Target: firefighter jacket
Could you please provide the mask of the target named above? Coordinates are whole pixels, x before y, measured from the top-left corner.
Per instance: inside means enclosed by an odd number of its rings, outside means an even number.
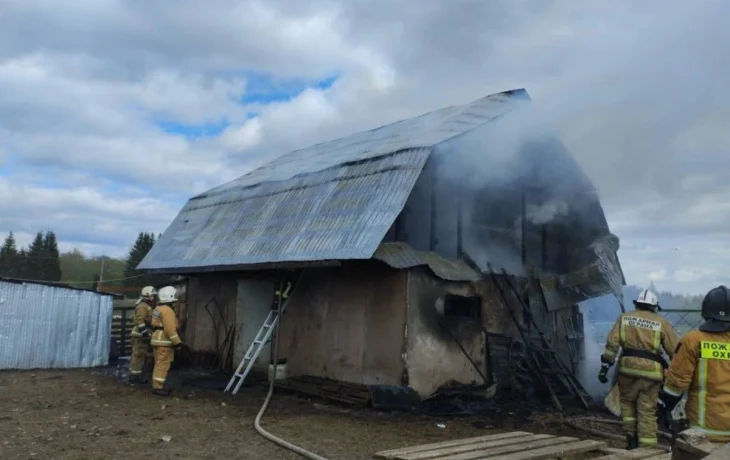
[[[158,305],[153,312],[151,322],[153,329],[151,340],[152,347],[172,347],[182,343],[177,331],[178,324],[177,319],[172,308],[168,305]]]
[[[604,363],[614,364],[620,346],[622,351],[618,370],[619,374],[661,382],[664,376],[664,370],[662,354],[662,348],[671,359],[678,342],[678,336],[670,323],[660,315],[646,310],[637,310],[621,314],[608,335],[605,351],[601,358]]]
[[[143,300],[137,304],[137,305],[134,311],[134,315],[135,325],[132,330],[130,334],[133,337],[142,337],[141,331],[150,326],[151,324],[152,315],[154,308],[150,304]]]
[[[711,442],[730,442],[730,332],[707,332],[694,330],[687,333],[682,339],[669,369],[663,390],[675,396],[680,396],[687,391],[687,399],[685,410],[691,427],[704,433]]]

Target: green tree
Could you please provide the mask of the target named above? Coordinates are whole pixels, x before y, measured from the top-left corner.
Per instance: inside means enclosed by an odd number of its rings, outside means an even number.
[[[21,261],[17,247],[16,241],[12,232],[10,232],[6,238],[3,245],[0,248],[0,276],[20,278],[21,273]]]
[[[93,284],[96,288],[96,283],[101,275],[103,277],[105,286],[120,286],[124,284],[119,280],[124,277],[125,261],[120,259],[103,256],[88,257],[82,252],[75,248],[74,250],[61,254],[60,259],[62,275],[62,281],[79,288],[88,288]]]
[[[140,277],[143,273],[135,269],[153,246],[155,242],[155,238],[153,233],[141,232],[138,236],[135,242],[131,248],[127,259],[124,273],[125,283],[128,286],[138,286],[142,282],[147,281],[142,279],[148,277]]]
[[[43,241],[43,248],[44,256],[43,263],[45,280],[50,281],[61,281],[62,275],[60,257],[56,236],[54,232],[48,230]]]
[[[27,273],[26,278],[30,279],[43,281],[47,280],[47,276],[45,268],[46,254],[43,235],[42,232],[38,232],[36,235],[27,252],[27,261],[26,265]]]
[[[18,252],[17,277],[23,279],[31,279],[30,269],[29,264],[28,251],[25,249],[20,249]]]

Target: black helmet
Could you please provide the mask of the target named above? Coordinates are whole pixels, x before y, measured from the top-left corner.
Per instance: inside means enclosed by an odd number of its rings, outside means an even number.
[[[709,291],[703,300],[701,314],[706,321],[699,329],[708,332],[718,332],[730,330],[730,291],[724,284]]]

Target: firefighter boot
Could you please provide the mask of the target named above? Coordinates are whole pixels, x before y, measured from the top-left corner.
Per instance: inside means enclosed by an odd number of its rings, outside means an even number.
[[[636,435],[627,435],[627,450],[631,450],[636,449],[639,447],[639,443],[638,438]]]
[[[166,397],[170,395],[171,391],[169,388],[164,388],[160,389],[153,389],[153,394],[160,396]]]
[[[149,381],[141,375],[130,375],[129,378],[129,383],[132,384],[145,384]]]

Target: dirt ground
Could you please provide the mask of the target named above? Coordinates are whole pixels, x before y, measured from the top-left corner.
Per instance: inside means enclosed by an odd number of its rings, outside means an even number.
[[[72,370],[66,371],[0,372],[0,459],[156,459],[295,459],[300,457],[271,443],[256,432],[253,423],[266,395],[267,388],[262,385],[242,389],[238,395],[231,397],[215,391],[186,387],[176,390],[170,398],[161,398],[151,394],[149,387],[130,386],[104,371]],[[564,426],[555,414],[540,413],[521,419],[504,414],[473,417],[428,417],[361,409],[353,410],[293,395],[275,393],[261,425],[273,434],[330,459],[370,459],[377,451],[519,429],[527,431],[597,439]],[[614,441],[612,447],[623,447]]]

